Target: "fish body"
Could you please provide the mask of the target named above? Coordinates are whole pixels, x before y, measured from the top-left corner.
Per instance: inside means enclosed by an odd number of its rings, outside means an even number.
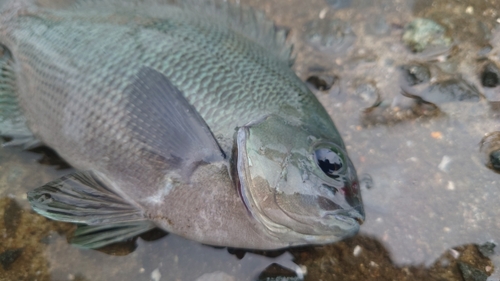
[[[166,4],[161,1],[105,1],[99,4],[89,0],[58,7],[21,0],[4,2],[0,9],[0,42],[4,47],[1,76],[5,86],[0,98],[15,98],[16,103],[0,115],[0,134],[13,137],[13,142],[29,144],[39,141],[51,147],[79,172],[54,181],[29,193],[28,197],[35,211],[52,219],[87,224],[77,234],[76,244],[86,247],[96,247],[123,240],[156,226],[185,237],[208,244],[243,248],[270,249],[306,244],[320,244],[334,242],[356,233],[364,216],[355,170],[347,155],[341,138],[329,116],[315,97],[291,70],[290,49],[284,42],[285,37],[258,12],[235,5],[210,1],[185,5]]]

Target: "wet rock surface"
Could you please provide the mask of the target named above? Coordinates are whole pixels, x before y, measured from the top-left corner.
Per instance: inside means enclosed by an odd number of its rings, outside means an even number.
[[[7,199],[7,202],[4,210],[4,214],[3,217],[4,221],[5,233],[7,237],[15,237],[20,221],[23,210],[22,209],[16,201],[11,199]]]
[[[322,51],[336,53],[343,52],[353,45],[356,37],[349,23],[343,21],[339,19],[316,19],[305,24],[304,29],[305,39],[313,46]]]
[[[341,9],[350,7],[352,4],[352,0],[325,0],[327,4],[329,4],[332,8],[337,9]]]
[[[5,252],[8,270],[0,266],[0,280],[196,280],[200,278],[224,278],[228,280],[256,280],[260,278],[297,278],[297,272],[305,273],[305,280],[482,280],[487,276],[493,281],[499,281],[500,256],[489,243],[497,244],[500,236],[499,174],[485,167],[496,168],[500,163],[495,135],[491,133],[499,130],[500,112],[496,111],[493,102],[500,101],[495,68],[500,63],[500,1],[415,0],[411,2],[382,0],[364,1],[289,0],[285,1],[241,0],[243,4],[257,7],[276,21],[278,25],[290,29],[290,40],[295,44],[296,62],[293,69],[305,82],[309,77],[338,76],[330,89],[315,93],[335,121],[359,174],[370,174],[371,184],[362,189],[367,215],[359,236],[331,245],[291,249],[287,252],[259,253],[222,249],[202,245],[171,235],[160,238],[138,237],[135,242],[112,246],[96,251],[78,250],[67,243],[74,225],[53,222],[31,212],[26,200],[26,192],[69,172],[38,163],[41,154],[0,148],[0,254]],[[408,24],[419,18],[431,20],[444,29],[443,38],[450,38],[450,44],[427,45],[421,52],[413,52],[402,39]],[[54,166],[54,157],[49,155],[42,163]],[[293,267],[292,260],[300,266],[301,270]],[[288,267],[270,266],[275,262]]]

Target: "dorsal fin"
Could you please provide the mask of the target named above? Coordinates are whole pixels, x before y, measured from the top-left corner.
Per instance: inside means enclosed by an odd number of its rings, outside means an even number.
[[[181,6],[192,11],[210,16],[224,22],[234,31],[244,35],[260,45],[284,61],[287,61],[290,66],[293,65],[294,60],[291,56],[293,45],[286,42],[288,31],[278,27],[261,11],[235,3],[219,0],[179,0]]]
[[[236,32],[241,34],[265,48],[268,52],[276,56],[281,60],[286,62],[291,66],[294,60],[291,57],[293,46],[286,42],[288,30],[277,28],[273,21],[267,18],[264,13],[250,7],[246,7],[236,3],[232,3],[221,0],[35,0],[41,5],[52,8],[56,6],[78,10],[90,9],[102,11],[109,8],[109,11],[136,13],[149,14],[153,17],[161,16],[161,10],[170,9],[181,6],[183,10],[193,14],[203,16],[210,20],[225,24],[229,28]],[[49,3],[57,3],[52,5]]]

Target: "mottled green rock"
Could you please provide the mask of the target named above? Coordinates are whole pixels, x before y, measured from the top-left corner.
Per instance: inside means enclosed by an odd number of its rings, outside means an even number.
[[[423,51],[426,47],[430,45],[441,46],[449,46],[452,42],[451,38],[446,36],[444,27],[433,21],[429,19],[417,18],[405,26],[405,30],[402,39],[405,44],[414,52],[419,52]]]

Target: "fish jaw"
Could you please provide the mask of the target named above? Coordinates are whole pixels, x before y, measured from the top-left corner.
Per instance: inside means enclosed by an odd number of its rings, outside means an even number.
[[[239,182],[239,194],[251,216],[261,224],[263,229],[269,236],[291,245],[332,243],[356,234],[365,217],[355,169],[340,144],[330,143],[316,138],[303,128],[290,124],[280,117],[272,115],[262,120],[240,128],[237,134],[237,167]],[[314,161],[314,150],[320,147],[330,147],[342,156],[344,167],[335,179],[330,178],[324,174]]]

